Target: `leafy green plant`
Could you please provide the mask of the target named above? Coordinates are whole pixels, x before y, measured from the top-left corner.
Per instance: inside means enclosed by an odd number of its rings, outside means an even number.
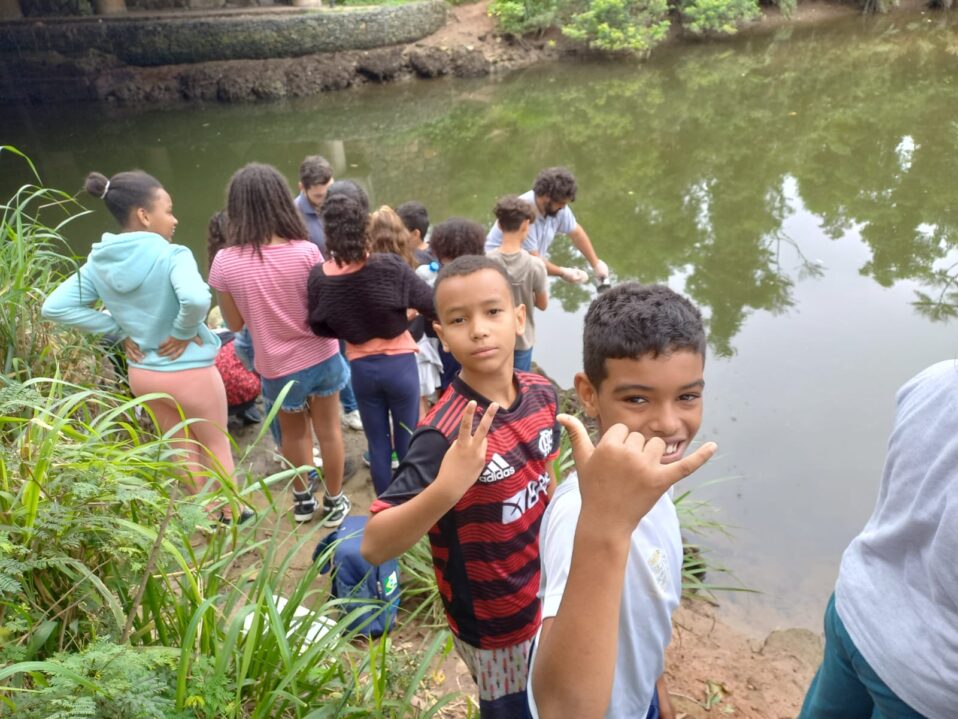
[[[0,146],[0,161],[18,161],[28,168],[35,183],[24,184],[0,208],[0,346],[2,374],[7,378],[23,380],[31,376],[53,376],[58,369],[69,379],[88,381],[98,375],[99,354],[92,349],[93,339],[72,331],[53,331],[50,325],[40,320],[40,308],[45,297],[64,277],[64,272],[72,272],[77,266],[61,233],[68,223],[85,212],[73,197],[63,192],[42,186],[35,165],[22,153],[12,146]]]
[[[20,694],[15,705],[18,719],[123,719],[134,716],[149,719],[185,718],[195,716],[191,711],[177,711],[173,692],[177,650],[165,647],[134,648],[115,644],[105,640],[98,640],[78,653],[60,652],[46,662],[33,662],[29,673],[34,676],[49,675],[49,681],[41,681],[42,689]],[[9,669],[0,673],[0,679],[15,672]]]
[[[367,706],[369,658],[355,643],[363,626],[350,627],[366,610],[346,610],[317,577],[332,548],[299,574],[293,563],[315,543],[322,527],[288,535],[273,530],[264,538],[258,530],[266,522],[279,523],[286,512],[274,503],[269,486],[292,478],[289,469],[241,491],[224,476],[205,495],[177,497],[179,474],[168,438],[150,436],[132,418],[141,401],[40,378],[0,389],[0,430],[8,439],[0,455],[0,577],[0,624],[3,634],[2,663],[14,662],[0,673],[0,700],[23,716],[191,716],[206,717],[345,716]],[[412,701],[425,674],[376,654],[382,717],[418,716],[423,701]],[[203,502],[245,502],[252,492],[262,492],[268,503],[256,520],[240,527],[212,529]],[[139,694],[134,688],[146,672],[154,678]]]
[[[444,610],[436,579],[428,537],[424,537],[399,558],[402,580],[402,608],[410,613],[409,620],[416,618],[422,626],[435,629],[446,626]]]
[[[716,33],[729,35],[737,32],[739,24],[755,19],[761,14],[756,0],[682,0],[678,6],[682,17],[683,27],[696,34]]]
[[[626,52],[646,57],[653,47],[666,38],[670,24],[668,17],[669,8],[667,0],[591,0],[586,7],[573,13],[568,23],[561,29],[568,37],[585,42],[590,48],[613,53]]]
[[[515,34],[522,34],[543,30],[555,24],[559,4],[558,0],[493,0],[489,7],[489,15],[495,18],[503,31]]]

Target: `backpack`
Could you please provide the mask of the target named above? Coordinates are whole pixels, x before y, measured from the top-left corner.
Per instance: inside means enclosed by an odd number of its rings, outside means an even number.
[[[365,611],[348,625],[348,630],[358,630],[363,635],[378,637],[395,626],[399,602],[399,563],[394,558],[379,565],[372,565],[362,558],[360,549],[367,516],[347,516],[341,526],[320,541],[313,552],[313,561],[317,560],[331,544],[335,543],[331,558],[320,568],[323,573],[331,572],[332,584],[331,593],[334,598],[349,600],[343,604],[342,611],[347,614],[360,607],[367,607]]]
[[[261,392],[261,382],[259,376],[247,370],[242,364],[236,354],[234,342],[230,341],[222,346],[215,358],[215,365],[221,375],[226,391],[228,408],[242,405],[257,399]]]

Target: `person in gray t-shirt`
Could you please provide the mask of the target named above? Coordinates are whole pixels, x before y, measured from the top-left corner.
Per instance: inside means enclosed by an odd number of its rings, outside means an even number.
[[[577,268],[561,267],[549,261],[549,248],[557,234],[566,234],[591,265],[597,280],[602,281],[609,277],[608,266],[598,257],[586,232],[576,221],[569,204],[575,200],[577,189],[576,180],[570,171],[560,166],[543,170],[537,176],[532,190],[521,195],[520,199],[530,202],[536,210],[536,216],[531,224],[528,235],[522,246],[525,250],[543,259],[549,275],[558,276],[569,282],[580,283],[588,279],[587,273]],[[497,220],[487,235],[485,246],[487,252],[495,249],[502,244],[502,230]]]
[[[808,691],[799,719],[909,719],[921,717],[951,719],[958,714],[958,481],[958,362],[950,360],[932,366],[905,384],[897,395],[897,411],[875,510],[862,532],[853,540],[843,555],[836,588],[825,613],[825,657]]]
[[[548,302],[548,284],[546,267],[542,259],[531,254],[521,247],[537,214],[531,203],[512,195],[501,198],[494,208],[497,224],[503,230],[503,241],[499,248],[487,252],[487,256],[495,260],[505,268],[510,277],[513,297],[516,305],[525,305],[525,325],[522,335],[517,337],[514,355],[514,367],[519,370],[530,371],[533,345],[535,341],[534,309],[546,310]]]

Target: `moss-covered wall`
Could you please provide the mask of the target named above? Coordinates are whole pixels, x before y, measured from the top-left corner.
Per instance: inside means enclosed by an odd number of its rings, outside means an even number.
[[[0,63],[16,63],[17,59],[51,52],[63,57],[110,56],[127,65],[152,66],[239,59],[259,59],[300,56],[318,53],[373,48],[412,42],[438,30],[444,24],[446,8],[444,0],[424,0],[403,5],[293,11],[266,15],[261,14],[170,18],[136,18],[128,17],[55,19],[37,23],[24,20],[0,23]]]
[[[129,11],[145,11],[195,9],[211,9],[227,7],[237,8],[262,6],[289,5],[288,0],[127,0],[126,5]],[[87,16],[95,14],[92,0],[18,0],[23,17],[72,17]]]

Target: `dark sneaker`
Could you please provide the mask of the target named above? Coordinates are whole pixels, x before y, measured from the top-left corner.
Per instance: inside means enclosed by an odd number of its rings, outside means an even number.
[[[351,506],[349,499],[343,492],[338,498],[334,500],[327,496],[323,497],[323,513],[322,526],[333,528],[340,526],[348,514]]]
[[[219,522],[225,525],[241,525],[255,517],[255,512],[249,508],[244,506],[241,511],[239,518],[237,519],[233,517],[226,516],[224,512],[220,512],[217,518]]]
[[[317,508],[317,501],[312,491],[301,492],[293,491],[293,506],[294,520],[298,522],[308,522],[312,520]]]
[[[263,416],[255,406],[251,406],[240,413],[239,418],[245,426],[262,423]]]

